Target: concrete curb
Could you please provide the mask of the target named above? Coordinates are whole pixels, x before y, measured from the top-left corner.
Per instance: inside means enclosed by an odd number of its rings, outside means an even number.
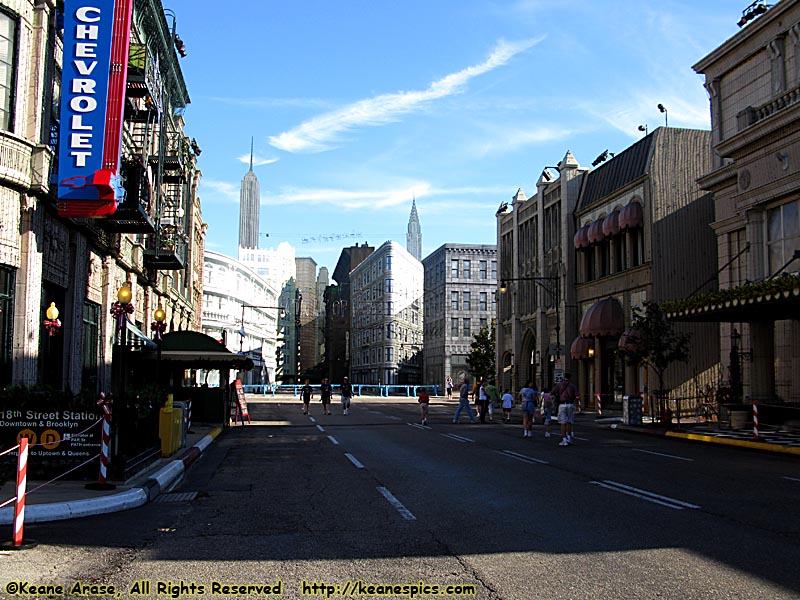
[[[737,447],[768,452],[800,456],[800,448],[783,446],[778,444],[733,439],[729,438],[721,438],[716,436],[678,432],[666,430],[660,431],[649,430],[636,427],[613,424],[611,429],[651,436],[664,437],[729,446]]]
[[[172,489],[181,479],[187,469],[218,436],[222,432],[222,428],[217,427],[190,448],[186,449],[177,457],[168,462],[137,487],[121,492],[94,498],[43,504],[25,504],[25,523],[35,523],[70,519],[121,511],[139,507],[153,500],[159,495]],[[0,524],[4,525],[14,523],[14,505],[0,509]]]

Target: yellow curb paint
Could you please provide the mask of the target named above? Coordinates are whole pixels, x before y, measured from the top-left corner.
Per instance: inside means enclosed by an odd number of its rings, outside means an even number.
[[[217,438],[216,437],[223,431],[221,427],[216,427],[210,431],[208,435],[211,436],[212,440]]]
[[[730,439],[704,435],[672,432],[666,432],[666,436],[714,443],[724,445],[735,446],[787,454],[797,455],[800,456],[800,448],[791,448],[778,445],[751,441]]]

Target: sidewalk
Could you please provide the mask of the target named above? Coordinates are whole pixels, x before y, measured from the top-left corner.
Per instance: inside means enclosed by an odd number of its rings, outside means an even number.
[[[607,419],[596,419],[595,423],[607,425],[614,430],[647,435],[680,439],[698,442],[737,447],[745,449],[800,456],[800,430],[782,427],[771,427],[760,431],[758,441],[754,437],[753,428],[741,429],[723,429],[712,423],[682,422],[679,430],[676,423],[669,429],[653,424],[646,423],[640,426],[622,424],[622,417],[612,417]]]
[[[193,433],[187,433],[186,446],[171,457],[158,459],[147,469],[124,483],[117,483],[116,489],[100,491],[86,489],[87,481],[55,481],[35,490],[42,482],[28,481],[25,508],[25,523],[31,523],[69,519],[120,511],[138,507],[152,500],[162,493],[169,491],[180,482],[184,472],[202,453],[223,430],[219,427],[215,427],[193,424]],[[0,504],[16,495],[16,481],[7,481],[0,489]],[[0,525],[13,524],[15,507],[13,502],[0,510]]]

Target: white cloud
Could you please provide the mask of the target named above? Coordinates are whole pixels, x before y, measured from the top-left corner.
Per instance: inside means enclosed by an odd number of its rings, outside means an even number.
[[[278,161],[278,158],[263,158],[253,155],[253,166],[260,166],[272,164]],[[249,165],[251,158],[249,154],[243,154],[238,157],[237,160],[245,164]]]
[[[300,204],[306,206],[330,205],[340,208],[351,210],[368,208],[372,210],[381,209],[389,209],[400,206],[407,211],[411,198],[416,198],[420,212],[437,213],[452,212],[465,204],[464,198],[477,196],[486,198],[487,202],[492,203],[498,198],[510,196],[508,186],[478,187],[435,188],[429,182],[415,182],[386,189],[360,190],[297,188],[287,189],[265,198],[268,205],[287,205]],[[484,202],[480,198],[476,203]]]
[[[491,54],[484,62],[448,75],[430,84],[427,89],[389,94],[385,94],[356,102],[313,118],[288,131],[270,137],[270,144],[276,148],[290,152],[320,152],[330,149],[343,133],[357,127],[374,126],[396,121],[400,115],[407,114],[423,107],[426,103],[455,94],[460,93],[470,80],[506,64],[516,55],[532,47],[544,38],[540,37],[517,42],[500,41]]]
[[[210,190],[212,196],[217,196],[227,201],[234,201],[239,202],[240,198],[240,185],[206,178],[202,178],[200,182],[201,191]],[[204,202],[208,199],[204,198]]]

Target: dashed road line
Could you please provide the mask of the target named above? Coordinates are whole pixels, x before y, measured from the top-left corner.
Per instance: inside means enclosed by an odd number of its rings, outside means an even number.
[[[699,509],[700,506],[657,494],[644,490],[609,480],[601,481],[592,481],[591,483],[605,488],[614,491],[635,497],[676,510],[691,509]]]
[[[316,421],[314,417],[310,416],[309,415],[309,419],[312,423],[316,423]]]
[[[331,442],[335,445],[339,445],[339,443],[334,436],[330,436],[330,434],[328,437]]]
[[[693,459],[674,455],[639,449],[634,448],[633,451],[664,457],[680,460],[692,462],[695,460]]]
[[[791,481],[800,482],[800,478],[788,477],[790,476],[785,476],[782,478]]]
[[[325,430],[321,425],[317,424],[316,427],[320,432],[324,432]]]
[[[440,435],[442,435],[445,437],[464,443],[473,443],[476,441],[475,440],[454,434],[446,433],[444,433]]]
[[[403,518],[410,521],[417,519],[386,487],[378,486],[377,489],[398,512]]]
[[[529,463],[544,464],[549,464],[549,462],[544,460],[538,459],[522,454],[507,450],[498,450],[497,452],[504,455],[514,459]]]
[[[345,453],[345,455],[355,467],[361,469],[365,468],[363,464],[358,461],[353,455],[349,453]]]
[[[428,426],[426,426],[416,423],[410,423],[409,421],[408,425],[416,428],[425,430],[429,430],[432,429]]]

